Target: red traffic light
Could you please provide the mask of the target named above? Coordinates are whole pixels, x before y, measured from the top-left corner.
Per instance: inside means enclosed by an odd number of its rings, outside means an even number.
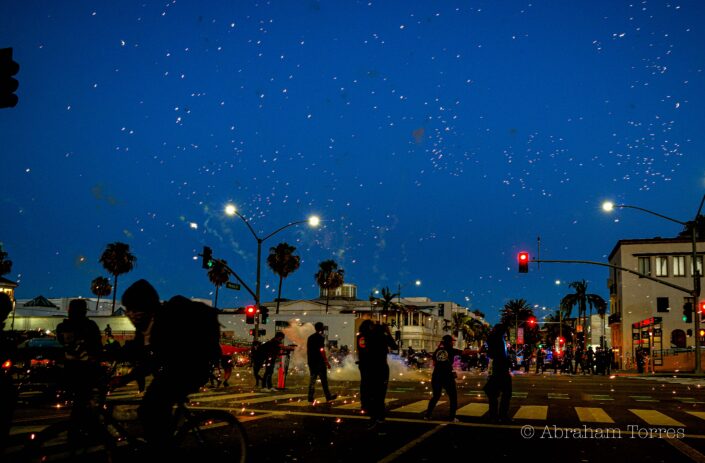
[[[705,300],[699,302],[699,309],[701,313],[701,314],[705,315]]]
[[[519,270],[518,268],[519,273],[528,273],[529,253],[524,251],[520,252],[519,251],[517,258],[519,266]]]
[[[566,340],[562,337],[559,337],[559,345],[562,345],[565,341]]]
[[[255,306],[251,305],[246,307],[246,314],[249,316],[254,316],[255,312],[256,314],[256,310]]]
[[[527,321],[529,325],[533,327],[536,323],[536,319],[533,317],[532,317],[527,320]]]

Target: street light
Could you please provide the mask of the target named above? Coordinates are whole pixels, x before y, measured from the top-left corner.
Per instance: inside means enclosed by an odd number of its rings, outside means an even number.
[[[607,212],[611,212],[615,208],[627,208],[639,210],[681,225],[687,229],[690,228],[691,232],[692,258],[692,264],[693,288],[691,294],[693,301],[693,307],[698,307],[698,298],[700,294],[700,273],[697,267],[697,225],[705,200],[705,195],[703,195],[700,205],[692,221],[684,222],[655,212],[641,207],[630,205],[617,205],[610,201],[603,202],[602,209]],[[701,374],[702,370],[700,360],[701,356],[700,349],[700,340],[698,336],[695,337],[695,374]],[[694,318],[694,323],[695,333],[699,333],[700,329],[700,316],[699,312]]]
[[[306,223],[313,227],[318,227],[321,221],[318,216],[312,215],[308,219],[289,223],[275,230],[264,237],[260,237],[255,231],[247,219],[240,213],[235,205],[230,203],[225,206],[224,211],[227,216],[237,216],[241,218],[246,225],[257,242],[257,262],[256,279],[255,302],[258,311],[260,307],[261,257],[261,253],[262,243],[278,233],[289,227],[301,224]],[[253,340],[256,342],[259,337],[259,316],[255,316],[255,323]]]

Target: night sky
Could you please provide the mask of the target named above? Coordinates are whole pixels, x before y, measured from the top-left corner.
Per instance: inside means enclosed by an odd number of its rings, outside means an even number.
[[[89,296],[91,279],[108,275],[97,260],[108,242],[126,241],[138,259],[134,271],[120,277],[119,293],[141,277],[153,282],[164,299],[176,294],[206,298],[215,294],[197,255],[207,244],[254,286],[256,243],[243,222],[222,212],[230,200],[262,235],[314,213],[326,221],[321,229],[294,226],[265,242],[263,261],[263,301],[275,298],[278,281],[264,263],[267,249],[283,240],[297,247],[302,267],[284,282],[283,298],[312,298],[319,294],[313,278],[320,260],[335,258],[365,300],[373,287],[407,285],[402,296],[422,295],[469,305],[486,313],[492,322],[508,299],[524,298],[531,304],[556,308],[570,281],[588,279],[590,291],[607,298],[607,268],[556,264],[531,265],[530,274],[517,274],[516,253],[525,249],[535,256],[540,235],[542,258],[605,261],[618,239],[676,236],[682,227],[634,210],[602,213],[602,200],[641,206],[683,221],[692,220],[705,188],[705,2],[547,2],[297,1],[268,2],[230,1],[209,2],[7,1],[0,3],[0,47],[14,47],[14,58],[20,65],[17,108],[0,110],[0,242],[15,266],[6,278],[18,281],[17,298]],[[235,307],[252,301],[247,293],[222,289],[219,306]]]

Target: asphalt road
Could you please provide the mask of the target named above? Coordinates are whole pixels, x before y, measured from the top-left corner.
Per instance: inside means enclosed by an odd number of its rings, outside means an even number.
[[[239,417],[247,429],[252,462],[334,462],[339,461],[428,462],[454,458],[486,458],[499,461],[547,461],[584,462],[621,459],[654,462],[705,461],[705,379],[584,376],[518,375],[514,377],[514,389],[510,412],[514,419],[511,425],[496,425],[485,422],[486,399],[481,390],[486,378],[476,374],[461,374],[458,380],[459,400],[458,423],[448,423],[448,398],[442,397],[431,422],[423,420],[421,414],[431,393],[427,373],[392,380],[387,396],[387,421],[371,430],[368,418],[359,414],[358,383],[354,381],[331,381],[331,389],[340,396],[332,403],[321,402],[311,407],[306,400],[307,375],[291,375],[285,391],[265,392],[254,389],[249,375],[243,370],[241,377],[234,376],[231,387],[208,389],[192,397],[192,406],[227,410]],[[29,399],[18,408],[12,431],[15,444],[28,432],[37,430],[66,415],[66,411]],[[117,398],[135,397],[137,391],[129,387],[115,394]]]

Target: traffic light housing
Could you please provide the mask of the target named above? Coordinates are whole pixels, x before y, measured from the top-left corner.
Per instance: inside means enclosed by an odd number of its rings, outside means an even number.
[[[4,108],[15,107],[18,101],[18,97],[14,93],[17,89],[19,85],[18,81],[12,77],[19,71],[19,67],[18,63],[14,62],[12,58],[12,48],[2,48],[0,51],[0,108]]]
[[[700,301],[698,305],[699,306],[699,310],[702,315],[705,315],[705,300],[701,301]]]
[[[683,315],[682,320],[686,323],[692,323],[692,303],[690,302],[685,302],[683,306]]]
[[[523,252],[519,252],[517,257],[519,266],[518,269],[519,273],[528,273],[529,256],[529,252],[521,251]]]
[[[261,306],[259,311],[260,313],[260,322],[263,324],[267,324],[269,312],[269,308],[265,306]]]
[[[254,305],[250,305],[245,308],[246,322],[248,324],[254,324],[255,320],[255,316],[257,312],[256,308]]]
[[[214,264],[212,254],[212,250],[209,246],[204,246],[203,248],[202,259],[202,268],[207,269],[208,269],[212,268]]]

